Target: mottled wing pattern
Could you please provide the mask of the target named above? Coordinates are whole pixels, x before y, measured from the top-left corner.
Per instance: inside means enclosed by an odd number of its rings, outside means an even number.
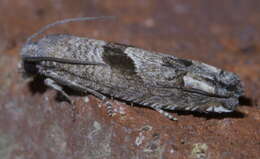
[[[207,112],[228,112],[233,111],[238,102],[237,97],[242,94],[242,87],[238,77],[232,73],[222,70],[206,64],[191,60],[182,59],[172,56],[145,50],[131,46],[115,43],[108,43],[103,41],[86,38],[81,38],[67,35],[65,36],[57,36],[53,35],[42,39],[38,42],[37,46],[42,55],[65,59],[67,58],[75,60],[88,61],[107,64],[106,66],[80,65],[73,65],[61,63],[43,62],[38,66],[42,73],[48,76],[55,74],[52,78],[58,77],[57,82],[61,78],[65,82],[70,83],[73,88],[83,90],[77,87],[83,86],[104,94],[135,103],[156,109],[160,108],[168,110],[185,110]]]
[[[198,63],[191,60],[181,59],[171,56],[160,54],[152,53],[142,49],[119,44],[111,43],[105,46],[104,59],[111,67],[114,72],[118,71],[117,76],[125,76],[130,75],[131,78],[125,81],[126,86],[132,79],[134,85],[129,85],[129,89],[118,91],[112,91],[113,96],[129,101],[150,107],[158,107],[169,110],[186,110],[206,112],[227,112],[232,111],[234,106],[238,104],[237,98],[230,96],[222,96],[216,92],[219,86],[215,83],[217,77],[221,71],[211,66],[206,67],[207,65],[202,63]],[[199,77],[195,74],[201,75]]]

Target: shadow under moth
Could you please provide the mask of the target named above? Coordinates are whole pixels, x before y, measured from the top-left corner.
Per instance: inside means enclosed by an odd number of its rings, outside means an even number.
[[[235,74],[198,61],[183,59],[170,55],[149,51],[132,46],[88,38],[64,34],[48,35],[36,41],[31,40],[49,28],[59,24],[76,21],[101,19],[107,17],[84,17],[80,18],[67,19],[50,24],[46,26],[36,33],[29,37],[21,51],[22,66],[24,73],[29,76],[34,75],[40,75],[44,76],[46,85],[62,93],[65,97],[69,99],[69,95],[62,89],[65,86],[84,93],[90,93],[104,101],[110,115],[113,113],[112,105],[109,102],[107,97],[112,97],[154,109],[172,120],[178,120],[166,111],[169,110],[197,111],[206,113],[211,112],[221,113],[232,112],[239,103],[238,99],[243,93],[243,89],[239,77]]]

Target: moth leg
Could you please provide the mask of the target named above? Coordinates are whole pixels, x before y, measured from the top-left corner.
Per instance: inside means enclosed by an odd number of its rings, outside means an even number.
[[[72,103],[72,102],[69,96],[66,92],[65,93],[60,85],[59,85],[53,80],[49,78],[48,78],[44,80],[44,83],[49,87],[61,93],[66,99],[71,105]]]
[[[104,105],[105,105],[107,112],[107,113],[109,116],[113,116],[114,115],[113,106],[108,100],[107,97],[102,94],[101,94],[98,92],[97,92],[94,90],[87,88],[84,89],[88,91],[87,92],[92,94],[101,100]]]
[[[99,99],[104,103],[107,110],[107,113],[111,116],[113,116],[114,112],[112,106],[112,104],[108,101],[106,96],[94,90],[77,84],[67,80],[61,78],[56,76],[51,76],[49,73],[48,76],[57,80],[62,84],[72,88],[76,88],[86,93],[89,93],[93,95]],[[69,102],[72,103],[67,94],[63,91],[61,86],[59,85],[53,80],[49,78],[48,77],[45,81],[46,85],[49,86],[54,89],[58,91],[64,95]]]
[[[101,100],[103,104],[104,104],[107,111],[107,113],[109,116],[113,116],[114,115],[113,106],[108,100],[106,96],[94,90],[88,88],[84,88],[86,91],[87,89],[87,92],[92,94],[96,97]]]
[[[172,115],[165,111],[160,108],[156,107],[152,108],[154,109],[158,112],[171,120],[177,121],[177,118],[174,118]]]
[[[104,101],[106,102],[104,102],[107,112],[107,113],[109,116],[113,116],[114,114],[113,106],[109,101],[105,100]]]
[[[85,92],[88,93],[89,93],[93,95],[103,101],[103,100],[107,99],[105,98],[107,97],[102,94],[92,89],[84,87],[85,88],[81,87],[82,88],[87,91]]]
[[[102,94],[101,94],[97,92],[98,94],[98,96],[95,96],[100,99],[105,106],[107,113],[109,116],[113,116],[114,115],[113,106],[108,100],[108,98]],[[94,92],[95,92],[95,90],[91,90]]]

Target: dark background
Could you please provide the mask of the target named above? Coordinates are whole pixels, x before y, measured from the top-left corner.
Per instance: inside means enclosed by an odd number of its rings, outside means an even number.
[[[157,1],[153,0],[133,0],[129,1],[115,0],[44,0],[0,0],[0,158],[7,159],[11,158],[28,159],[49,159],[53,158],[64,159],[78,159],[129,158],[133,159],[154,158],[203,158],[220,159],[227,158],[231,159],[256,158],[260,157],[260,109],[259,105],[260,87],[260,0],[221,0],[217,1],[201,0],[192,1],[172,0]],[[117,16],[116,20],[103,20],[87,22],[78,22],[55,27],[46,33],[66,33],[133,45],[150,50],[171,54],[179,57],[197,60],[237,73],[243,81],[246,93],[245,97],[241,99],[241,105],[236,112],[229,115],[205,115],[193,113],[171,113],[180,120],[174,123],[153,110],[137,107],[131,107],[123,102],[113,101],[113,105],[118,112],[116,116],[110,118],[103,107],[99,108],[101,101],[90,95],[88,103],[84,97],[78,96],[72,97],[76,104],[76,114],[75,118],[70,104],[56,100],[56,91],[44,88],[40,82],[30,82],[22,78],[17,67],[20,61],[19,54],[21,48],[27,38],[43,26],[54,21],[67,18],[77,17],[104,16]]]

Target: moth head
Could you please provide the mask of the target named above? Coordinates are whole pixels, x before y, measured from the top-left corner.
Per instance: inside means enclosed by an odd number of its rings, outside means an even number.
[[[38,48],[37,43],[30,43],[25,45],[24,45],[21,51],[21,59],[22,57],[21,65],[24,78],[25,77],[29,77],[37,74],[38,72],[38,70],[36,66],[39,62],[40,61],[32,60],[33,58],[36,59],[38,51]]]
[[[47,63],[52,65],[54,61],[55,62],[65,63],[67,62],[63,57],[62,51],[56,51],[58,45],[55,45],[59,42],[57,41],[62,41],[62,38],[58,35],[49,35],[35,42],[30,42],[25,44],[21,50],[21,53],[20,53],[22,61],[22,65],[23,71],[25,76],[29,76],[35,75],[39,73],[39,68],[43,68],[46,67]],[[65,37],[65,35],[62,36]],[[70,62],[69,60],[68,63]]]

